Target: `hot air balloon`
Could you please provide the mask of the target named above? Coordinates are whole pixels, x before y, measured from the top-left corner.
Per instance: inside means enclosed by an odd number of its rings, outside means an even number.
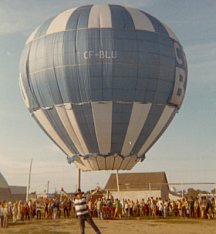
[[[43,130],[60,149],[67,155],[68,161],[72,162],[83,171],[100,170],[131,170],[137,162],[143,161],[145,155],[166,129],[180,108],[185,95],[187,79],[187,63],[183,49],[177,37],[168,26],[149,14],[139,9],[109,4],[96,4],[83,6],[67,10],[41,24],[30,36],[26,42],[21,58],[19,83],[24,101],[32,116]]]

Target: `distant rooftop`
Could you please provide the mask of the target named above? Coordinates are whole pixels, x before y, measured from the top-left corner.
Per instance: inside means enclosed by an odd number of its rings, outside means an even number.
[[[165,185],[168,183],[167,178],[165,172],[150,172],[146,173],[120,173],[118,174],[119,184],[119,189],[122,190],[150,190],[148,189],[155,190],[159,190]],[[117,190],[117,183],[116,174],[111,174],[109,178],[105,187],[106,190]]]
[[[2,174],[0,172],[0,188],[8,188],[9,187],[7,182]]]

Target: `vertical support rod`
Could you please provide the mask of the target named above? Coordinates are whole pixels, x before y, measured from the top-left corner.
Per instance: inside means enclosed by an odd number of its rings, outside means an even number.
[[[48,179],[47,188],[47,199],[49,195],[49,181]]]
[[[118,169],[116,172],[116,177],[117,187],[118,195],[118,199],[120,199],[120,193],[119,182]]]
[[[184,197],[183,184],[181,182],[181,192],[182,194],[181,193],[182,199]]]
[[[80,188],[81,190],[81,170],[79,167],[77,170],[77,192]]]

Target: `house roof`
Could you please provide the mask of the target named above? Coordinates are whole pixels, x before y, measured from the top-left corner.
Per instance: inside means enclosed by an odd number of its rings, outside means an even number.
[[[0,200],[10,200],[11,198],[11,192],[7,182],[2,174],[0,172]]]
[[[7,182],[2,174],[0,172],[0,188],[7,188],[8,190],[9,187]]]
[[[147,173],[124,173],[118,174],[119,186],[120,191],[124,190],[160,190],[164,186],[168,186],[168,183],[165,172],[151,172]],[[117,190],[117,178],[116,174],[111,174],[106,184],[105,189],[108,190]]]

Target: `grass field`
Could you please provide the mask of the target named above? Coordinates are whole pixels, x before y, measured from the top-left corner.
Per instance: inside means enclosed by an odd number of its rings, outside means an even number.
[[[162,219],[156,218],[155,219],[151,218],[138,218],[134,219],[110,220],[100,220],[94,219],[96,223],[100,229],[102,234],[200,234],[212,234],[216,233],[216,219],[212,220],[191,219],[175,218]],[[20,222],[15,224],[9,223],[9,227],[6,229],[0,229],[1,234],[7,233],[6,234],[16,233],[23,234],[80,234],[78,220],[74,218],[72,219],[43,220],[36,220],[33,222]],[[94,234],[94,232],[90,226],[86,223],[86,234]]]

